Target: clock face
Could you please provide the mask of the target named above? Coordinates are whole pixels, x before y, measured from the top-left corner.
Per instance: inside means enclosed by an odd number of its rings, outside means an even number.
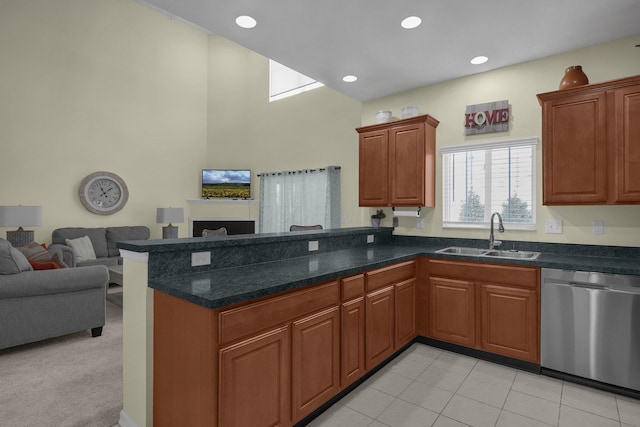
[[[96,172],[84,178],[79,189],[79,195],[81,202],[85,208],[91,212],[102,215],[108,215],[117,212],[123,208],[128,199],[128,190],[126,185],[120,177],[112,173],[106,172]]]

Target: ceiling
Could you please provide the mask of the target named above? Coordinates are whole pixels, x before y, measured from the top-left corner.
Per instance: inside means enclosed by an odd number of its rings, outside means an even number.
[[[319,81],[344,94],[361,101],[366,101],[427,85],[552,55],[640,33],[640,0],[304,0],[140,0],[149,5],[191,23],[207,31],[224,37]],[[256,19],[258,25],[251,29],[240,28],[235,23],[236,16],[249,15]],[[400,22],[409,15],[422,18],[421,25],[413,29],[401,29]],[[469,60],[478,55],[488,56],[489,61],[482,65],[472,65]],[[352,83],[343,82],[342,77],[349,74],[357,76],[358,80]]]

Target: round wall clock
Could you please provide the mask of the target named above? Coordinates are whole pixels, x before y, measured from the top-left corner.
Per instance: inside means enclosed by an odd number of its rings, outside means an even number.
[[[79,197],[81,202],[86,209],[93,213],[101,215],[109,215],[119,211],[124,207],[128,199],[128,189],[123,179],[113,173],[101,171],[90,174],[82,180],[79,190]]]

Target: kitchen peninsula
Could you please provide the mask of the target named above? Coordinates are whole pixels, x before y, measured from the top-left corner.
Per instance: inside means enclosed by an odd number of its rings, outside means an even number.
[[[457,256],[435,253],[446,246],[484,247],[486,240],[476,240],[393,236],[392,229],[367,227],[294,233],[126,242],[118,243],[124,258],[124,407],[121,419],[129,418],[137,425],[240,425],[254,414],[292,426],[368,375],[415,338],[434,336],[430,323],[447,317],[429,317],[429,261],[441,261],[434,269],[446,282],[448,271],[487,268],[496,273],[493,282],[499,289],[509,285],[527,306],[535,304],[530,314],[535,316],[533,338],[524,344],[533,346],[529,356],[508,353],[498,356],[532,368],[538,363],[539,305],[539,267],[552,267],[640,275],[640,249],[634,248],[516,242],[505,243],[509,247],[542,252],[536,260],[499,259],[486,261],[477,256]],[[494,350],[478,336],[461,345],[488,354]],[[203,252],[212,263],[192,267],[193,252],[198,262]],[[523,317],[513,324],[531,330],[531,320]],[[318,251],[309,251],[309,241],[318,242]],[[521,272],[531,279],[518,283]],[[257,399],[247,406],[250,395]],[[323,375],[306,375],[317,370]]]

